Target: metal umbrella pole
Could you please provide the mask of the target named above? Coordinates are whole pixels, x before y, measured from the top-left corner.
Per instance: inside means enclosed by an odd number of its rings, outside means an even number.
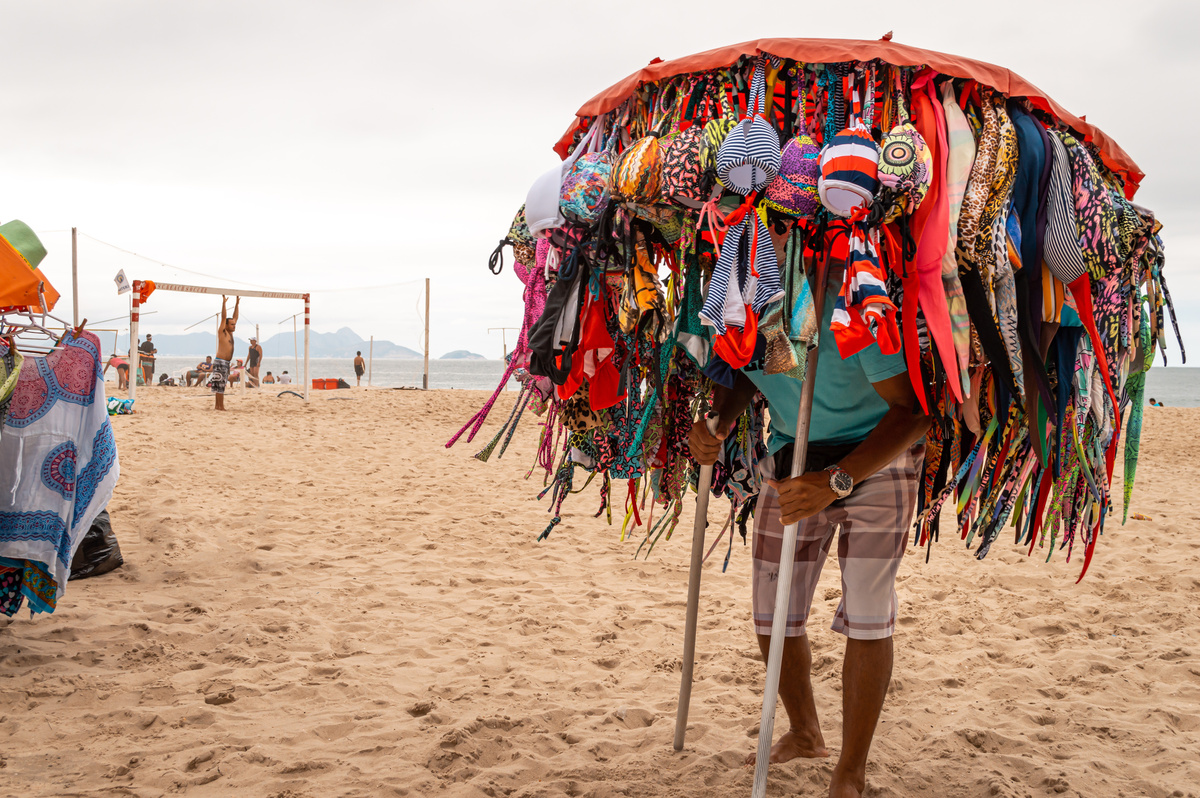
[[[799,524],[794,522],[785,527],[780,558],[775,607],[773,617],[765,687],[752,794],[753,798],[765,798],[769,763],[785,639],[785,633]],[[804,473],[819,351],[819,346],[809,353],[797,418],[791,475],[796,476]],[[818,262],[814,292],[814,310],[820,328],[824,310],[827,264],[822,257]]]
[[[685,626],[683,662],[674,741],[674,751],[683,750],[693,682],[694,660],[698,618],[698,612],[708,506],[711,490],[713,465],[704,465],[700,468],[691,554]],[[707,423],[709,432],[715,436],[718,423],[718,418],[710,418]]]

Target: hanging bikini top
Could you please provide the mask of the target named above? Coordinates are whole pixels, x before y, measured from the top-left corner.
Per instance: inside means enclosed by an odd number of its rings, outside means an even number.
[[[744,195],[766,188],[777,176],[780,168],[781,153],[778,134],[765,117],[765,67],[767,56],[760,57],[754,73],[746,114],[728,133],[717,154],[716,171],[721,183],[731,190]]]

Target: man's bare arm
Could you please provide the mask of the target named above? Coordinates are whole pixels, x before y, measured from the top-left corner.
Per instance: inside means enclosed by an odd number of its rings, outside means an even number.
[[[233,316],[233,320],[235,324],[235,326],[238,321],[240,309],[240,296],[235,298],[235,307]]]
[[[865,440],[838,464],[850,475],[856,485],[883,468],[897,456],[924,436],[929,428],[931,421],[920,409],[907,372],[873,384],[878,394],[887,402],[889,409]],[[771,483],[778,491],[783,523],[789,524],[818,513],[834,501],[836,497],[829,484],[829,476],[824,472],[809,472],[802,475]]]
[[[848,472],[856,484],[876,473],[902,452],[924,437],[930,426],[930,418],[921,411],[908,374],[903,373],[872,385],[888,405],[889,410],[863,442],[840,462],[841,467]]]
[[[224,330],[227,318],[227,297],[222,295],[222,303],[219,324],[219,330]]]

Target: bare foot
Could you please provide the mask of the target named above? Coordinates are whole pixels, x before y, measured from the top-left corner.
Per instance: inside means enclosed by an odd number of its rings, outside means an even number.
[[[831,780],[829,798],[861,798],[865,789],[865,780],[856,779],[850,776],[843,776],[835,769]]]
[[[814,733],[789,730],[772,747],[769,762],[773,764],[780,764],[796,758],[824,758],[830,755],[824,745],[823,738],[819,730]],[[756,764],[757,751],[749,754],[744,762],[745,766],[752,766]]]

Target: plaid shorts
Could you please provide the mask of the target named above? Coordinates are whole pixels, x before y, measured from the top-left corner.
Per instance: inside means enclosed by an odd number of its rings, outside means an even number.
[[[229,361],[215,357],[213,363],[212,375],[209,381],[210,388],[213,394],[224,394],[225,390],[227,386],[230,369],[230,365]]]
[[[898,607],[894,583],[907,542],[914,512],[924,454],[923,440],[893,459],[887,466],[858,485],[849,497],[800,522],[785,634],[790,637],[804,635],[818,581],[837,527],[842,596],[831,628],[853,639],[879,639],[892,636]],[[784,530],[777,492],[764,483],[756,508],[753,536],[752,597],[755,632],[760,635],[771,635]],[[764,459],[764,471],[773,470],[771,457]]]

